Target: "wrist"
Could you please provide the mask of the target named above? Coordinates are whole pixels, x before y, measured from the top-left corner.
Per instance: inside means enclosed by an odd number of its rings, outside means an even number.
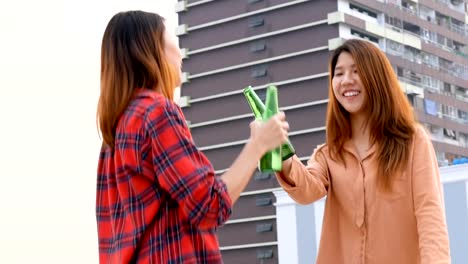
[[[263,144],[262,144],[256,140],[250,138],[246,145],[246,147],[253,155],[256,159],[257,160],[258,160],[267,152],[264,148]]]

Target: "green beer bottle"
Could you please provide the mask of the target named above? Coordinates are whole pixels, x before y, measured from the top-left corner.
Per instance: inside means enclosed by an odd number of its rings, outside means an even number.
[[[282,166],[281,151],[281,147],[272,150],[266,153],[260,160],[259,166],[261,172],[270,172],[281,171]],[[278,104],[277,89],[273,86],[269,86],[266,91],[267,95],[266,94],[265,111],[263,112],[262,119],[263,121],[267,121],[273,116],[278,113]]]
[[[261,120],[263,114],[265,110],[265,106],[261,100],[252,88],[250,85],[243,90],[243,92],[249,105],[251,109],[254,114],[255,118]],[[295,150],[290,142],[289,141],[281,146],[282,158],[283,161],[289,158],[295,154]]]

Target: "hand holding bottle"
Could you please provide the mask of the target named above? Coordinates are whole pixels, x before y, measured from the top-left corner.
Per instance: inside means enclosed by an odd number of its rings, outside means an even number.
[[[279,113],[271,117],[268,121],[256,120],[250,123],[250,137],[249,141],[253,143],[260,152],[262,156],[269,151],[274,149],[287,142],[288,137],[287,134],[289,129],[289,125],[283,112],[279,112]]]
[[[260,99],[251,86],[247,86],[243,91],[243,92],[248,103],[256,119],[262,120],[266,108],[264,104]],[[291,143],[290,144],[289,139],[286,143],[281,146],[281,153],[282,159],[283,161],[288,159],[294,155],[295,154],[295,150]],[[270,87],[274,89],[276,88],[275,86],[271,85]]]

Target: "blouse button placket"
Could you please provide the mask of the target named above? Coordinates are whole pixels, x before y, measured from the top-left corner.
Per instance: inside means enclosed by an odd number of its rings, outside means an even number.
[[[365,221],[366,208],[365,199],[366,195],[365,184],[365,175],[364,166],[362,161],[359,162],[361,171],[362,179],[362,194],[359,196],[362,197],[361,206],[361,210],[359,210],[360,214],[358,216],[358,220],[360,224],[361,234],[361,264],[365,264],[366,241],[367,237],[367,233]]]

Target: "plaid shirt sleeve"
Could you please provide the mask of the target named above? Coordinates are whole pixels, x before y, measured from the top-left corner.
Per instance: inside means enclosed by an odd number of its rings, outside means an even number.
[[[120,119],[116,132],[115,148],[103,146],[99,160],[96,199],[96,214],[98,226],[99,249],[100,263],[222,263],[216,232],[216,227],[224,223],[230,217],[232,204],[224,182],[214,175],[213,167],[206,157],[195,146],[181,110],[177,105],[153,91],[141,89]]]
[[[200,229],[210,229],[223,224],[231,214],[231,200],[227,192],[225,184],[214,173],[213,167],[204,154],[199,151],[193,141],[181,110],[176,104],[166,100],[165,107],[156,107],[149,112],[146,125],[151,141],[154,170],[158,176],[158,181],[161,187],[168,192],[171,197],[178,202],[181,215]]]

